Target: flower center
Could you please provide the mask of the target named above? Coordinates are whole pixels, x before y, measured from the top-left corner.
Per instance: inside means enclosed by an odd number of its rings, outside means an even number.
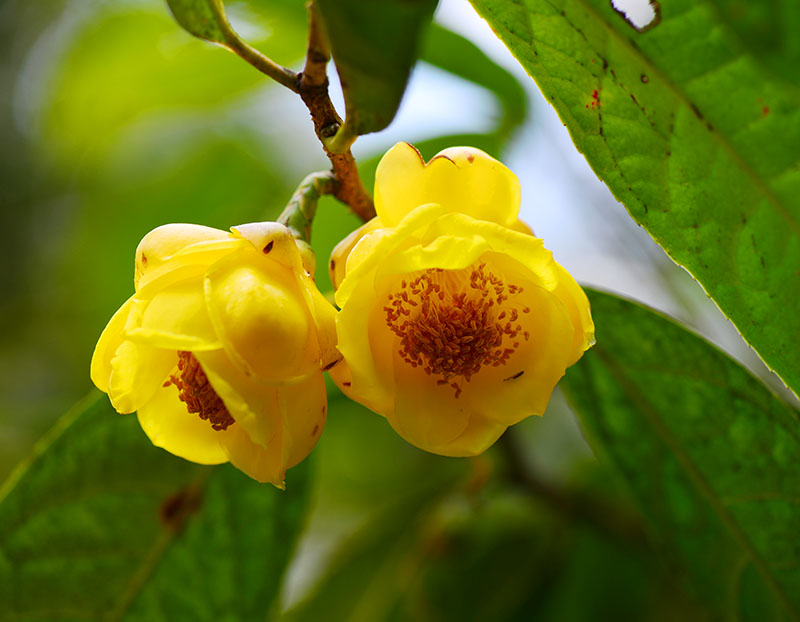
[[[187,409],[190,414],[198,414],[201,419],[209,421],[214,430],[224,430],[235,422],[222,401],[209,382],[206,375],[195,356],[189,351],[178,351],[178,373],[170,375],[169,379],[163,384],[164,388],[174,384],[178,390],[180,400],[186,404]]]
[[[438,377],[437,384],[449,384],[455,391],[456,399],[462,393],[462,386],[455,378],[460,377],[466,382],[484,366],[503,366],[520,345],[519,334],[527,341],[531,335],[518,323],[519,310],[508,302],[510,296],[521,293],[523,288],[512,284],[508,284],[481,265],[469,271],[468,284],[460,276],[467,271],[452,272],[441,269],[428,269],[411,281],[402,280],[400,290],[388,295],[388,305],[384,307],[387,325],[400,340],[399,353],[403,360],[414,368],[421,366],[426,374]],[[522,307],[522,313],[529,313],[529,307]],[[449,285],[460,281],[459,285]]]

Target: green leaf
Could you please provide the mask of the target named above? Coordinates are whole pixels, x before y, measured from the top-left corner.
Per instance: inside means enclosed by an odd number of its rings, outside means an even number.
[[[420,59],[485,88],[493,93],[498,99],[502,107],[503,114],[494,133],[499,144],[505,142],[516,128],[525,120],[527,109],[527,96],[523,87],[512,74],[494,62],[479,48],[469,40],[437,24],[433,24],[426,37]],[[461,102],[443,102],[445,106],[459,107]]]
[[[150,445],[134,416],[117,416],[104,397],[93,394],[42,442],[32,463],[9,481],[0,493],[0,601],[4,620],[243,620],[263,619],[275,600],[305,511],[308,487],[307,467],[299,466],[289,473],[286,493],[251,480],[231,466],[205,467],[186,462]]]
[[[387,127],[396,114],[412,67],[417,58],[420,33],[431,19],[438,0],[316,0],[315,4],[323,21],[344,94],[346,113],[345,127],[341,130],[347,135],[359,135],[377,131]]]
[[[166,0],[170,10],[178,23],[188,32],[194,36],[205,40],[222,44],[226,44],[227,40],[226,32],[230,30],[221,0]]]
[[[769,80],[754,59],[735,46],[709,0],[675,0],[661,4],[661,22],[644,33],[637,32],[604,0],[471,0],[535,80],[569,130],[574,143],[638,223],[642,224],[676,262],[688,269],[761,356],[791,388],[800,389],[800,358],[797,347],[800,323],[797,305],[800,280],[800,102],[799,92]]]
[[[618,467],[653,526],[653,535],[685,574],[696,595],[718,619],[782,619],[800,614],[800,550],[796,531],[800,520],[800,428],[797,413],[770,393],[763,384],[720,351],[673,322],[641,306],[598,292],[588,292],[597,329],[597,344],[568,372],[563,385],[594,449]]]
[[[743,46],[769,70],[796,86],[800,86],[800,21],[800,4],[792,0],[763,0],[756,2],[745,2],[741,0],[711,0],[721,17],[738,37],[739,43]]]

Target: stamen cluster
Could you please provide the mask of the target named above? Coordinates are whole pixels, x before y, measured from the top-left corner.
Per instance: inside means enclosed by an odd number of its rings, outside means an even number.
[[[456,379],[461,377],[465,383],[485,365],[498,366],[504,365],[519,346],[519,334],[527,341],[530,335],[518,322],[520,310],[509,302],[509,297],[523,292],[523,287],[506,283],[481,264],[469,272],[468,284],[463,278],[465,271],[456,272],[430,268],[409,281],[403,279],[399,291],[388,294],[388,304],[384,308],[387,325],[400,340],[399,356],[414,368],[421,366],[426,374],[439,377],[436,384],[452,386],[458,399],[463,387]],[[466,287],[455,287],[449,284],[460,280],[465,283]],[[527,313],[531,310],[524,306],[521,313]]]
[[[178,351],[178,373],[170,375],[169,379],[163,384],[164,388],[174,384],[178,390],[180,400],[186,404],[187,409],[190,414],[197,414],[202,419],[210,422],[214,430],[224,430],[235,422],[222,401],[209,382],[206,375],[195,356],[189,351]]]

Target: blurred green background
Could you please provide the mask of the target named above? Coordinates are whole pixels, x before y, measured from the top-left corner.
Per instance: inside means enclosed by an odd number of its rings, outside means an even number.
[[[195,40],[177,27],[162,1],[5,0],[0,6],[0,202],[2,236],[0,386],[0,479],[4,479],[54,421],[91,389],[87,368],[94,344],[110,315],[132,293],[133,251],[144,233],[165,222],[196,222],[220,228],[277,216],[300,178],[327,165],[300,100],[221,48]],[[692,618],[695,610],[679,584],[642,542],[636,530],[611,534],[578,512],[519,490],[500,449],[474,460],[453,460],[425,454],[402,442],[381,418],[345,401],[331,386],[331,415],[315,456],[314,510],[292,565],[282,601],[291,619],[652,619]],[[426,157],[451,144],[469,140],[505,160],[523,181],[523,214],[561,262],[582,281],[611,288],[649,302],[685,320],[776,385],[699,287],[637,228],[577,154],[553,112],[467,3],[443,2],[424,54],[432,63],[418,66],[397,120],[389,130],[361,139],[355,149],[368,188],[377,158],[398,139],[418,143]],[[635,513],[614,476],[594,459],[561,395],[557,392],[546,417],[519,424],[526,465],[548,486],[568,496],[590,490],[627,516]],[[304,52],[307,26],[303,1],[226,3],[232,21],[243,37],[281,63],[298,69]],[[327,198],[321,203],[313,240],[319,255],[318,283],[323,291],[331,287],[324,269],[330,248],[359,223],[344,207]],[[482,45],[488,56],[469,48],[474,62],[460,68],[445,53],[454,43],[444,25]]]

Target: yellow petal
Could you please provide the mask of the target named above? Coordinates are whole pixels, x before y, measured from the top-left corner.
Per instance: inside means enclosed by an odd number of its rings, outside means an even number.
[[[279,387],[279,396],[283,421],[283,432],[284,458],[286,467],[292,467],[308,456],[319,439],[325,425],[327,414],[327,399],[324,376],[320,371],[299,384]]]
[[[202,278],[198,275],[194,278],[171,283],[161,288],[147,287],[141,290],[136,296],[138,304],[134,307],[124,332],[126,338],[166,349],[194,351],[220,349],[223,345],[214,330],[207,312]]]
[[[329,275],[335,291],[339,286],[345,276],[346,272],[346,262],[354,246],[367,234],[383,227],[382,221],[376,217],[349,234],[346,238],[339,242],[332,252],[329,264]]]
[[[218,262],[207,272],[205,282],[205,297],[212,324],[232,361],[245,372],[265,382],[292,383],[318,370],[318,347],[313,322],[292,272],[277,262],[264,260],[253,252],[243,250],[232,254]]]
[[[167,224],[150,231],[140,242],[136,250],[135,261],[135,284],[138,290],[142,277],[152,272],[188,246],[201,242],[225,240],[229,240],[231,236],[226,232],[204,226],[192,224]]]
[[[109,380],[112,371],[111,362],[117,350],[124,340],[123,331],[132,307],[134,304],[133,299],[128,299],[112,317],[104,329],[97,343],[91,360],[90,371],[91,380],[100,390],[107,393]]]
[[[289,229],[285,226],[276,222],[259,222],[240,225],[230,228],[234,235],[248,241],[258,254],[268,255],[270,259],[278,262],[293,271],[302,269],[302,262],[297,243]]]
[[[574,330],[574,334],[567,365],[570,366],[579,360],[585,351],[595,343],[595,327],[591,317],[589,301],[585,293],[572,276],[560,265],[556,263],[559,273],[559,281],[554,293],[562,302],[568,311]]]
[[[462,214],[448,214],[434,219],[421,235],[419,245],[414,245],[392,257],[390,264],[396,266],[397,272],[410,271],[432,267],[459,269],[474,263],[484,252],[491,251],[495,253],[507,255],[526,267],[532,279],[547,289],[554,289],[558,283],[559,273],[551,252],[545,248],[541,239],[492,223],[478,220]]]
[[[257,382],[248,377],[236,366],[231,361],[224,351],[195,352],[195,354],[210,383],[238,425],[242,427],[253,441],[266,448],[280,432],[282,424],[278,387]]]
[[[190,414],[178,397],[178,390],[173,386],[159,388],[150,401],[138,410],[138,419],[143,430],[156,447],[160,447],[175,455],[199,464],[220,464],[228,461],[228,457],[220,443],[230,432],[233,426],[223,431],[214,430],[209,422],[201,419],[197,414]]]
[[[375,201],[377,214],[386,226],[392,226],[398,223],[411,211],[418,206],[427,203],[439,203],[451,212],[463,213],[479,219],[492,221],[504,225],[510,225],[516,221],[520,203],[520,187],[518,179],[508,168],[481,150],[467,147],[456,147],[444,150],[426,164],[417,150],[407,143],[398,143],[384,155],[376,170]]]
[[[469,401],[455,398],[455,390],[448,385],[438,385],[435,378],[424,373],[421,367],[413,368],[398,356],[393,356],[397,388],[393,412],[387,413],[387,418],[394,429],[409,442],[427,451],[437,453],[464,433],[469,423],[472,411]]]
[[[337,338],[335,321],[337,313],[335,308],[317,288],[313,280],[308,275],[298,274],[300,288],[304,293],[308,307],[314,320],[319,350],[319,367],[324,370],[329,370],[343,357],[336,348]]]
[[[286,468],[293,466],[306,457],[320,437],[326,418],[326,394],[323,374],[318,371],[307,379],[295,385],[270,386],[249,380],[221,351],[195,353],[211,384],[236,422],[229,430],[237,426],[243,431],[249,441],[236,437],[231,437],[235,445],[227,444],[226,448],[234,465],[260,481],[269,481],[279,486]],[[262,451],[247,453],[254,445]]]
[[[357,242],[348,256],[346,264],[346,275],[336,292],[335,298],[338,306],[343,309],[357,283],[369,276],[385,258],[401,245],[407,246],[410,238],[414,239],[414,234],[419,230],[429,226],[433,221],[446,213],[443,207],[435,204],[427,204],[418,207],[414,210],[395,227],[387,229],[378,229],[367,233]]]
[[[336,323],[338,338],[337,347],[347,362],[346,372],[343,361],[330,370],[332,377],[347,395],[356,396],[356,400],[371,409],[385,416],[394,408],[395,389],[392,356],[394,350],[393,337],[385,327],[382,307],[375,304],[376,295],[373,277],[353,280],[354,289],[347,305],[337,314]],[[350,382],[351,386],[344,386],[342,382]]]
[[[244,430],[235,423],[226,430],[226,435],[221,439],[221,444],[230,462],[237,468],[256,480],[263,483],[271,483],[281,489],[285,489],[285,475],[286,467],[282,464],[281,445],[282,436],[280,432],[266,448],[253,442]]]
[[[127,340],[121,343],[112,359],[107,391],[113,407],[119,412],[125,414],[134,412],[149,401],[167,378],[177,362],[177,354],[175,350],[165,350]]]
[[[507,428],[507,426],[485,418],[477,414],[473,413],[466,428],[459,437],[436,449],[432,452],[441,455],[455,457],[465,457],[479,455],[495,443]]]
[[[524,283],[524,293],[516,296],[517,305],[529,308],[528,314],[519,313],[519,321],[523,331],[529,331],[528,341],[520,334],[516,339],[519,345],[506,364],[498,367],[485,367],[465,385],[463,397],[472,402],[477,412],[489,419],[505,425],[511,425],[531,415],[540,415],[544,413],[553,390],[565,371],[568,364],[574,331],[567,309],[554,294],[531,283]]]

